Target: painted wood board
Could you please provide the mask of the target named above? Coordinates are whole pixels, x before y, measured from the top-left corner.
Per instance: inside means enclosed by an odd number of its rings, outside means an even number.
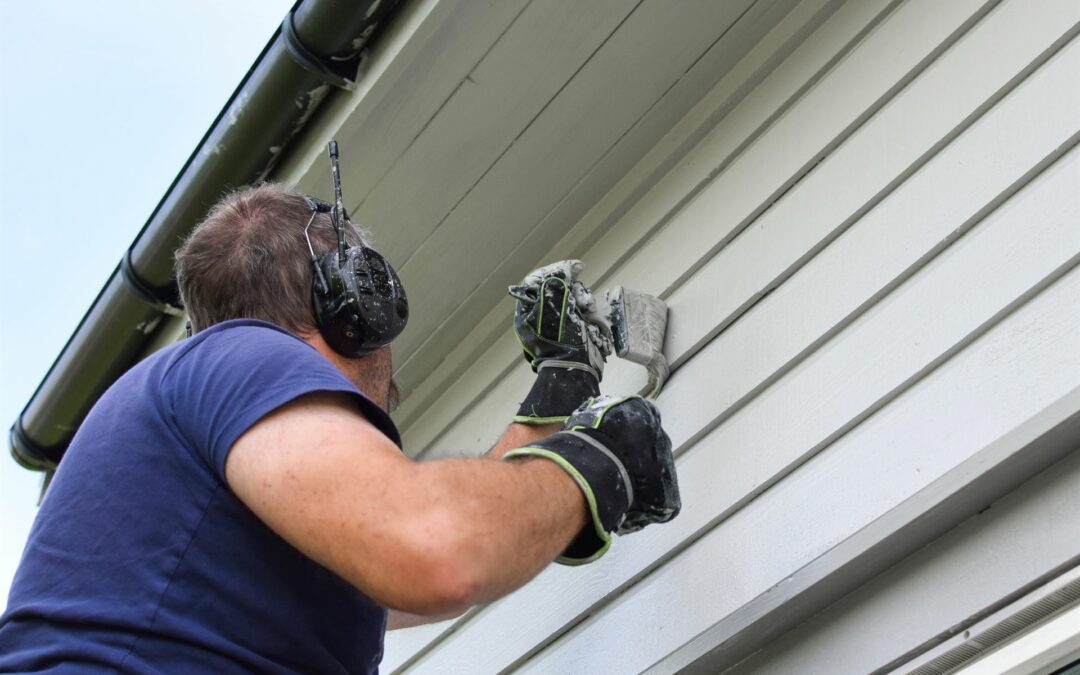
[[[444,322],[426,336],[423,343],[413,350],[397,370],[397,377],[402,386],[411,389],[427,379],[431,372],[446,356],[442,345],[460,343],[495,304],[505,296],[507,286],[518,281],[524,271],[536,266],[537,252],[550,250],[571,225],[575,223],[651,148],[681,119],[688,109],[702,97],[722,74],[729,72],[766,31],[790,10],[796,0],[756,0],[663,94],[584,173],[565,194],[536,211],[546,210],[538,222],[526,227],[507,253],[488,270],[478,269],[483,278]],[[633,63],[626,66],[629,71],[637,72]]]
[[[1045,3],[1045,12],[1032,13],[1023,2],[1007,2],[997,8],[862,126],[740,235],[669,296],[671,306],[685,308],[672,325],[667,345],[678,361],[689,356],[758,299],[780,285],[812,255],[896,190],[914,189],[903,184],[1007,94],[1022,98],[1031,83],[1019,84],[1078,33],[1080,5],[1071,0]],[[1052,94],[1038,104],[1018,100],[995,111],[992,125],[978,124],[962,145],[988,144],[978,161],[995,161],[994,137],[986,132],[991,125],[997,134],[1026,127],[1033,136],[1056,122],[1043,120],[1044,105],[1052,103]],[[957,175],[963,182],[964,166],[953,164],[946,170],[937,165],[926,170],[937,173],[933,181]],[[719,305],[717,312],[691,312],[687,308]],[[1064,74],[1052,86],[1069,89],[1069,78]],[[983,189],[966,181],[956,189]],[[639,278],[642,274],[635,269],[620,276]],[[874,213],[868,217],[880,219],[901,217]],[[1056,107],[1059,123],[1066,112]],[[931,179],[920,175],[915,182]],[[1011,48],[999,48],[1007,40]]]
[[[947,245],[1027,183],[1030,177],[1074,143],[1080,128],[1066,101],[1080,102],[1080,86],[1068,97],[1072,69],[1080,66],[1080,45],[1073,45],[1004,101],[843,234],[717,337],[705,350],[712,356],[694,362],[694,367],[726,374],[724,387],[715,387],[701,378],[676,376],[670,384],[700,402],[694,409],[671,420],[673,434],[688,438],[708,428],[718,413],[730,413],[757,390],[805,358],[817,342],[872,308],[877,298],[918,269],[925,260]],[[1041,128],[1042,136],[1015,135],[1015,130],[1036,118],[1032,109],[1055,119]],[[774,247],[752,248],[764,268],[770,264],[762,252],[785,257],[786,233],[773,235]],[[1045,194],[1058,209],[1070,203],[1064,186]],[[674,303],[672,314],[696,320],[689,308],[701,306],[692,303],[680,306]],[[709,281],[691,287],[698,303],[706,296],[698,290],[717,279],[705,277]],[[1016,141],[1007,150],[998,141],[1011,133]],[[688,351],[700,343],[692,339],[684,341]],[[678,344],[673,321],[670,343]],[[730,270],[736,276],[746,265]],[[733,277],[724,280],[738,285]]]
[[[770,120],[785,110],[804,91],[807,80],[814,81],[838,59],[852,43],[858,43],[883,15],[897,3],[876,0],[845,5],[788,58],[739,104],[717,129],[674,170],[674,177],[662,178],[637,207],[619,221],[618,236],[604,237],[584,256],[593,266],[585,279],[590,282],[605,278],[608,265],[635,248],[657,221],[663,222],[665,212],[675,209],[685,195],[686,185],[704,181],[723,156],[738,149],[741,139],[755,137]],[[489,387],[491,381],[501,379],[518,360],[518,347],[506,327],[506,317],[512,313],[511,303],[504,301],[501,307],[496,307],[485,320],[491,333],[505,336],[495,347],[499,353],[484,356],[485,360],[497,360],[505,364],[494,379],[486,371],[474,368],[450,374],[444,366],[423,385],[423,390],[404,401],[400,415],[410,447],[425,446]],[[435,392],[441,392],[446,386],[449,390],[445,401],[461,401],[461,406],[431,406],[426,403]],[[454,353],[454,361],[473,365],[478,355],[459,348]],[[723,101],[741,86],[734,82],[720,82],[725,95],[714,97]],[[418,409],[424,412],[421,428],[412,428],[411,421],[416,419]],[[463,343],[484,342],[478,329]],[[768,53],[751,54],[755,62],[767,60]],[[558,258],[561,254],[557,246],[545,259]],[[425,403],[414,405],[410,398]]]
[[[752,612],[758,603],[783,603],[788,589],[787,579],[945,473],[1075,389],[1080,368],[1080,336],[1074,331],[1080,316],[1080,271],[1075,269],[929,376],[836,442],[785,480],[781,488],[767,491],[577,627],[526,665],[525,672],[589,672],[602,668],[621,672],[642,670],[736,612]],[[639,619],[646,615],[651,618],[646,626]]]
[[[1080,518],[1080,454],[1075,447],[1068,457],[938,540],[892,567],[806,623],[727,672],[733,675],[784,675],[795,672],[811,675],[840,675],[872,672],[900,659],[914,646],[928,648],[946,636],[960,634],[978,618],[1012,596],[1016,591],[1079,562],[1074,523]]]
[[[710,183],[709,198],[704,201],[700,194],[644,246],[635,247],[637,261],[632,256],[624,268],[636,271],[625,280],[631,286],[658,294],[677,278],[686,276],[682,271],[698,267],[702,250],[713,250],[730,240],[735,221],[742,222],[765,208],[774,195],[793,182],[827,150],[834,147],[853,130],[854,123],[870,116],[865,105],[880,106],[883,94],[897,89],[926,66],[928,55],[940,53],[957,38],[956,31],[974,21],[973,14],[941,16],[933,31],[920,31],[920,40],[913,44],[908,34],[924,20],[918,13],[900,13],[907,5],[895,11],[778,120]],[[687,208],[701,210],[704,203],[717,204],[708,221],[685,216]],[[885,61],[890,65],[878,80],[874,80],[875,64]],[[672,264],[690,250],[699,262]],[[596,248],[619,245],[616,237],[608,237]],[[969,2],[971,12],[985,12],[987,5]],[[740,205],[748,207],[731,218],[721,217]],[[588,256],[589,260],[605,260],[599,249]],[[894,59],[890,55],[903,48],[904,59]],[[965,3],[949,4],[950,11],[955,11]],[[669,261],[667,265],[653,265],[656,260]],[[609,277],[612,282],[623,280],[616,274]],[[733,195],[732,203],[722,202],[727,195]],[[860,93],[854,96],[840,93],[848,90]],[[775,161],[769,160],[768,152],[776,153]],[[799,128],[798,121],[807,119],[805,126]],[[794,136],[800,141],[789,148]],[[859,64],[852,72],[851,64]]]
[[[432,624],[387,632],[384,637],[384,648],[383,657],[379,665],[381,673],[397,673],[401,667],[412,659],[414,655],[422,651],[426,646],[439,639],[453,629],[463,618],[460,617]]]
[[[275,171],[274,178],[315,195],[330,196],[329,172],[326,157],[326,141],[336,137],[342,149],[342,183],[350,212],[399,158],[487,52],[528,4],[528,0],[512,0],[492,4],[467,0],[426,0],[402,4],[368,55],[363,76],[353,91],[337,91],[328,99]],[[376,224],[375,231],[378,242],[388,241],[392,236]]]
[[[548,608],[543,612],[534,612],[534,616],[566,621],[588,609],[590,603],[598,601],[663,561],[666,556],[686,544],[684,537],[694,538],[717,517],[733,510],[781,467],[784,457],[797,457],[805,448],[814,446],[813,435],[799,436],[799,432],[824,411],[815,409],[806,420],[796,421],[789,426],[788,442],[776,448],[781,465],[772,464],[759,455],[747,465],[733,469],[733,483],[718,490],[711,479],[720,464],[733,461],[730,452],[739,453],[754,438],[714,440],[724,426],[702,441],[702,448],[715,448],[711,451],[696,448],[680,461],[684,495],[688,508],[678,521],[666,527],[648,531],[626,542],[629,552],[623,555],[615,571],[603,561],[585,570],[574,570],[568,575],[557,569],[537,585],[530,585],[508,600],[502,609],[497,605],[487,609],[493,619],[475,630],[481,636],[509,622],[522,603],[533,608]],[[842,425],[863,406],[873,403],[874,398],[860,381],[847,380],[827,399],[835,406],[850,402],[854,407],[838,414],[836,424]],[[903,387],[911,369],[915,370],[938,355],[937,345],[927,344],[921,360],[897,359],[895,375],[887,379]],[[833,365],[857,360],[865,347],[855,344],[852,349],[837,349],[834,359],[824,363],[825,381],[834,381],[839,376],[828,377],[827,372],[840,370]],[[753,430],[763,428],[775,417],[773,409],[767,410],[764,415],[754,415],[754,408],[748,406],[739,416],[752,420],[746,425]],[[917,297],[922,301],[937,295],[938,279],[933,276],[922,285],[925,290]],[[1010,301],[1007,292],[1003,299],[987,299],[989,315]],[[1042,252],[1060,247],[1063,227],[1059,220],[1057,239],[1049,239]],[[801,381],[814,384],[822,381],[822,373],[814,369],[806,374]],[[997,232],[1015,232],[1015,220],[1010,220],[996,226]],[[979,264],[979,256],[973,254],[959,259],[968,266]],[[1026,200],[1029,205],[1041,204],[1042,192]],[[882,327],[880,334],[888,335],[895,327],[894,322]],[[667,391],[661,398],[661,405],[670,410]],[[774,448],[766,444],[755,452],[766,453]],[[958,319],[959,336],[964,336],[963,319]],[[913,356],[920,353],[917,341],[910,350]],[[675,435],[675,442],[681,446],[687,438]],[[965,267],[951,274],[961,276],[969,271]],[[907,317],[901,310],[897,315],[901,323]],[[561,589],[554,599],[551,593],[552,587]],[[454,640],[460,642],[466,626]],[[981,246],[992,248],[999,244],[988,243]],[[699,503],[691,508],[696,495]],[[980,288],[975,288],[976,296],[982,292]],[[732,449],[721,454],[723,447]],[[1066,179],[1076,175],[1075,169]],[[953,345],[946,339],[944,345]]]
[[[839,63],[719,175],[710,185],[683,208],[657,235],[650,256],[660,260],[677,259],[684,251],[695,251],[698,259],[690,265],[673,267],[647,265],[640,267],[653,273],[653,277],[643,281],[647,287],[660,287],[662,297],[708,260],[734,236],[758,216],[948,48],[996,4],[974,1],[942,3],[929,0],[910,0],[900,5]]]
[[[636,7],[640,0],[601,0],[585,3],[566,0],[530,4],[469,73],[461,87],[455,91],[400,158],[356,208],[355,213],[361,222],[384,223],[398,227],[384,254],[398,265],[398,270],[407,285],[410,280],[409,261],[417,247],[430,236],[507,150],[513,147],[521,133],[581,69]],[[408,331],[398,340],[408,340]]]
[[[426,292],[411,300],[411,310],[417,319],[417,330],[406,330],[394,345],[403,354],[410,354],[461,302],[565,193],[664,95],[753,0],[716,3],[711,0],[691,0],[679,4],[680,12],[663,2],[643,2],[532,120],[520,130],[513,141],[453,208],[399,270],[406,284],[413,280],[424,286]]]
[[[727,107],[728,101],[737,98],[743,87],[750,88],[767,75],[835,10],[836,0],[804,0],[761,41],[670,133],[573,228],[555,248],[537,260],[554,259],[591,246],[597,233],[605,230],[637,200],[638,193],[646,191],[664,174],[666,166],[679,160],[690,146],[714,125],[709,123],[718,109]],[[449,387],[460,391],[467,387],[462,382],[484,376],[470,366],[494,343],[509,337],[505,318],[512,313],[512,303],[504,299],[496,305],[413,391],[405,390],[406,397],[394,418],[406,432],[422,410],[426,414],[431,405]],[[509,364],[510,358],[495,357]],[[499,344],[500,353],[506,350]]]
[[[1038,73],[903,186],[895,199],[888,199],[863,218],[867,222],[820,254],[823,259],[799,277],[801,291],[779,290],[766,306],[783,301],[775,315],[806,318],[796,327],[805,331],[805,339],[789,341],[792,335],[771,330],[772,315],[765,310],[754,311],[730,330],[745,337],[736,342],[725,336],[712,351],[730,355],[720,363],[707,360],[699,366],[740,379],[740,387],[709,388],[701,379],[674,374],[668,388],[693,387],[701,403],[668,422],[674,437],[688,439],[720,420],[718,416],[792,365],[818,339],[845,324],[877,294],[916,269],[932,246],[950,241],[1025,182],[1025,174],[1042,166],[1078,131],[1070,102],[1080,103],[1080,89],[1072,84],[1073,63],[1060,60],[1078,58],[1074,46],[1051,66]],[[725,306],[725,291],[714,291],[706,303],[709,289],[741,288],[738,276],[772,268],[770,254],[786,255],[787,237],[798,239],[801,230],[794,226],[794,234],[765,232],[777,244],[771,247],[755,232],[732,242],[732,251],[737,254],[742,242],[754,243],[753,265],[719,267],[734,276],[709,279],[698,287],[694,304],[680,306],[673,295],[668,357],[682,362],[688,354],[671,349],[685,316],[694,322],[710,314],[701,307],[737,308],[742,299],[737,295]],[[500,382],[437,441],[436,452],[487,447],[500,429],[483,418],[496,419],[503,408],[511,409],[518,392],[526,390],[530,376],[526,369],[520,369]],[[858,284],[834,287],[838,304],[831,305],[813,289],[813,284],[828,284],[838,264],[861,265]],[[761,341],[775,338],[789,344],[786,358],[764,364],[758,354],[780,354],[761,349]],[[1037,119],[1040,137],[1014,136],[1007,151],[996,140]],[[865,258],[865,247],[885,246],[882,257]],[[968,166],[985,166],[995,174],[964,170]],[[722,312],[712,322],[722,326],[730,318]],[[942,189],[956,175],[964,184]],[[610,375],[605,386],[618,391],[619,385]],[[817,242],[810,236],[802,243],[807,251]],[[957,200],[957,192],[972,196],[974,201]],[[1045,117],[1032,118],[1031,110],[1040,110]],[[782,259],[788,266],[799,254]],[[818,222],[810,215],[810,232]],[[818,225],[827,233],[828,220]],[[692,338],[683,344],[701,344]],[[897,224],[911,222],[905,230]]]

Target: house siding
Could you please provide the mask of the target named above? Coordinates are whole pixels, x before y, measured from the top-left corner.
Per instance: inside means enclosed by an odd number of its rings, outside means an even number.
[[[901,665],[965,622],[1078,559],[1080,542],[1063,524],[1080,522],[1080,474],[1072,425],[1080,408],[1080,97],[1080,3],[1075,0],[932,0],[827,2],[800,2],[545,258],[581,257],[593,288],[625,285],[663,296],[671,307],[666,351],[674,373],[657,401],[678,456],[685,511],[671,524],[617,540],[606,558],[584,568],[551,567],[517,593],[456,620],[387,635],[385,672],[667,672],[687,668],[705,671],[859,673]],[[494,441],[532,378],[507,330],[439,366],[462,374],[419,385],[399,414],[406,445],[422,459],[482,453]],[[644,373],[616,361],[605,376],[604,391],[630,393],[644,383]],[[980,476],[1025,454],[1041,461],[994,480]],[[928,513],[942,526],[914,527]],[[491,335],[488,319],[473,334]]]

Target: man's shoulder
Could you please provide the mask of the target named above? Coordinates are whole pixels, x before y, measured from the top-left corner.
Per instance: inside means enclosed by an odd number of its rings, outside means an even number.
[[[236,319],[216,324],[174,345],[161,355],[165,378],[177,367],[195,362],[202,369],[208,367],[213,369],[242,370],[253,367],[272,367],[275,362],[286,361],[290,363],[305,361],[321,366],[324,359],[315,348],[280,326],[263,321],[251,319]]]
[[[176,411],[202,402],[244,407],[272,398],[275,391],[297,392],[307,390],[332,390],[359,393],[354,384],[314,347],[280,327],[263,321],[240,319],[217,324],[181,342],[159,362],[160,374],[158,381],[167,408]]]
[[[197,348],[225,349],[239,347],[251,347],[277,345],[310,351],[314,355],[318,354],[317,350],[299,337],[276,324],[254,319],[235,319],[216,324],[178,343],[180,353],[185,353]]]

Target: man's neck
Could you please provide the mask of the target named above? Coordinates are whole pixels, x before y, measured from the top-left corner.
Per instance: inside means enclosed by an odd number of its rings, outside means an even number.
[[[306,342],[311,345],[340,371],[370,399],[385,410],[388,410],[391,372],[389,348],[385,347],[364,357],[351,358],[341,355],[330,346],[318,331],[312,334],[299,336]]]

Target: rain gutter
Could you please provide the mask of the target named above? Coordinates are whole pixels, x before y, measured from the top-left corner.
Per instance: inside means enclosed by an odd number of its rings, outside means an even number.
[[[12,457],[25,468],[42,471],[55,470],[77,429],[95,402],[137,359],[157,329],[169,315],[182,315],[172,271],[174,250],[219,197],[229,189],[268,177],[285,149],[334,89],[351,89],[359,77],[365,49],[398,0],[304,0],[293,7],[176,177],[11,428],[9,438]]]

